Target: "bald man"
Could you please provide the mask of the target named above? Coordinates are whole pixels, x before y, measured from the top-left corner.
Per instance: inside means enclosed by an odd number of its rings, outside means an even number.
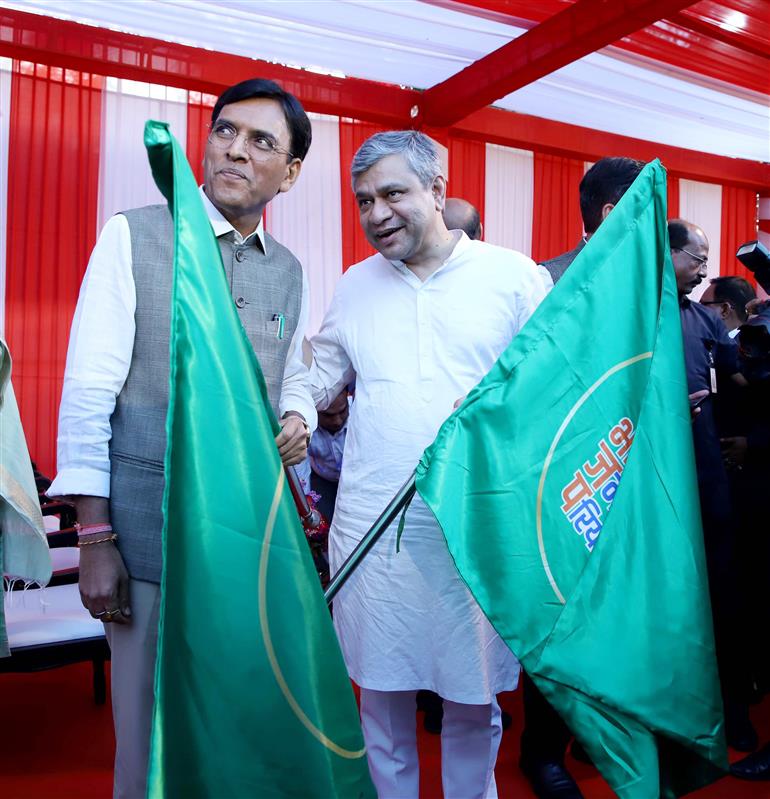
[[[479,211],[468,201],[458,198],[447,198],[443,212],[444,221],[448,230],[463,230],[471,240],[482,239],[483,233],[483,227],[481,223]]]
[[[757,735],[749,720],[748,699],[742,667],[743,642],[739,634],[733,554],[734,521],[727,470],[740,464],[741,454],[721,446],[714,405],[723,400],[737,370],[737,344],[729,336],[723,321],[701,304],[687,297],[706,277],[709,254],[709,242],[703,230],[691,222],[678,219],[668,222],[669,241],[679,296],[687,382],[692,402],[694,396],[706,396],[693,420],[693,439],[716,642],[716,650],[725,709],[725,725],[728,744],[740,751],[750,751],[757,745]]]

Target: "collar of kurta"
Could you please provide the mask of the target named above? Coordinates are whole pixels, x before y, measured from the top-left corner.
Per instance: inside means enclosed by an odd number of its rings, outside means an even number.
[[[249,243],[255,236],[263,252],[266,253],[266,242],[264,228],[262,218],[256,229],[249,236],[244,237],[228,222],[217,208],[213,204],[205,193],[203,185],[200,185],[199,190],[206,212],[211,224],[216,237],[218,238],[232,232],[235,237],[235,243],[239,245]]]
[[[434,272],[424,281],[420,281],[420,283],[426,283],[431,280],[438,274],[443,271],[464,254],[471,247],[471,239],[462,231],[460,231],[460,237],[449,255],[439,268]],[[419,280],[412,270],[401,260],[390,260],[389,262],[400,272],[405,275],[410,275],[416,279]]]

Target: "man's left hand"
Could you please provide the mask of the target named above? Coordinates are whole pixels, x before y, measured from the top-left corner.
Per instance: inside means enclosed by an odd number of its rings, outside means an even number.
[[[279,421],[282,428],[275,440],[283,465],[286,467],[298,464],[307,456],[307,448],[308,438],[306,426],[303,419],[297,415],[287,415]]]

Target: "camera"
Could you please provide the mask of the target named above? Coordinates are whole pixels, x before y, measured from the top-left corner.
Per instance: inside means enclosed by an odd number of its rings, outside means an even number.
[[[747,269],[753,273],[758,283],[766,292],[770,293],[770,252],[761,241],[754,240],[746,243],[740,246],[736,253],[736,257]]]
[[[757,383],[770,380],[770,305],[767,305],[756,315],[749,318],[745,323],[740,326],[738,339],[739,349],[739,366],[742,373],[750,383]]]

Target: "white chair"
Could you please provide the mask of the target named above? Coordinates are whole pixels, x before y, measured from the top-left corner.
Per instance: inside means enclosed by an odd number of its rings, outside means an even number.
[[[110,656],[102,622],[92,618],[82,604],[77,583],[79,563],[79,549],[74,545],[78,537],[72,528],[67,503],[48,502],[43,505],[44,520],[53,564],[53,574],[50,585],[45,588],[32,587],[4,592],[5,619],[11,657],[0,659],[0,673],[38,671],[90,660],[93,666],[93,687],[95,703],[102,704],[106,701],[106,685],[104,663]]]

